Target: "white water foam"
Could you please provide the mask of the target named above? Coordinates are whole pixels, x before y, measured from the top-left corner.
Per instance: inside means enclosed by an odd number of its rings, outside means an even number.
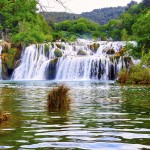
[[[53,72],[55,70],[49,70],[49,66],[50,60],[54,59],[55,58],[54,51],[56,48],[60,50],[62,52],[63,56],[58,59],[56,70],[55,79],[58,80],[110,80],[115,79],[116,73],[118,71],[125,65],[123,61],[124,60],[120,58],[118,61],[111,61],[110,57],[114,56],[112,55],[114,54],[107,54],[108,49],[109,50],[113,50],[115,54],[115,52],[119,52],[126,44],[126,42],[112,42],[102,41],[96,42],[99,46],[97,53],[90,49],[90,45],[94,44],[95,42],[91,41],[83,40],[78,40],[77,42],[73,43],[54,43],[53,47],[49,46],[48,54],[47,55],[44,49],[44,44],[39,46],[35,45],[32,45],[28,47],[23,51],[21,59],[21,63],[19,67],[16,68],[12,76],[12,79],[18,80],[22,79],[31,80],[31,79],[38,80],[43,80],[47,79],[46,75],[48,71],[52,71]],[[84,56],[77,53],[82,50],[87,54]],[[62,45],[63,48],[61,48],[56,45]]]

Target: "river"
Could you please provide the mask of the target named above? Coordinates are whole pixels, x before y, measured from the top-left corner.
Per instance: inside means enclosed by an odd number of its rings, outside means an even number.
[[[48,92],[52,90],[52,88],[65,82],[47,81],[4,81],[0,81],[0,110],[7,111],[11,114],[11,119],[8,121],[0,124],[0,149],[21,150],[35,149],[40,150],[44,149],[47,150],[110,150],[139,150],[137,149],[145,150],[150,149],[150,85],[134,85],[122,86],[112,82],[108,82],[106,83],[98,81],[82,81],[66,82],[65,84],[71,88],[70,93],[72,100],[70,110],[63,112],[56,111],[48,112],[47,108],[46,108]]]

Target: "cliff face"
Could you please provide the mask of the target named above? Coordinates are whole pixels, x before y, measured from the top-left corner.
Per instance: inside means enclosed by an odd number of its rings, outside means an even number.
[[[20,47],[12,47],[14,46],[10,43],[4,42],[0,44],[1,48],[2,46],[2,51],[0,56],[1,58],[1,67],[2,73],[1,71],[2,75],[1,74],[2,78],[3,79],[10,79],[11,76],[13,72],[17,65],[18,65],[21,54],[21,52],[22,48]]]

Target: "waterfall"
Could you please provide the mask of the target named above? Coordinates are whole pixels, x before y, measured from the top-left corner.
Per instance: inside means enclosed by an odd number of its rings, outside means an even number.
[[[59,59],[57,66],[58,70],[57,71],[56,80],[93,80],[100,80],[105,81],[103,80],[108,80],[112,79],[111,74],[111,64],[114,68],[115,64],[115,63],[113,64],[110,60],[110,59],[106,57],[105,59],[97,56],[93,56],[81,57],[77,56],[79,57],[67,57],[63,58],[63,57]],[[115,73],[116,72],[112,73],[115,74]]]
[[[22,53],[20,65],[13,71],[12,79],[17,80],[23,80],[21,79],[29,80],[33,79],[34,80],[47,80],[45,79],[51,80],[55,79],[56,80],[103,80],[101,81],[108,80],[114,80],[118,71],[125,65],[123,57],[115,58],[115,54],[119,54],[119,52],[126,44],[126,42],[116,42],[100,41],[96,42],[84,40],[81,39],[76,42],[72,43],[68,43],[58,42],[51,44],[47,44],[45,48],[45,44],[37,45],[32,45],[25,48]],[[57,58],[55,53],[56,49],[62,53],[62,57]]]
[[[1,55],[0,58],[0,80],[2,80],[2,64]],[[0,45],[0,56],[2,52],[2,47]]]
[[[46,71],[48,67],[49,63],[49,61],[53,56],[52,51],[51,53],[48,51],[49,54],[46,53],[44,47],[44,45],[42,45],[38,47],[38,45],[32,45],[28,47],[23,51],[21,58],[21,62],[20,66],[16,68],[12,76],[12,79],[17,80],[24,79],[29,80],[33,79],[38,80],[42,80],[46,79]]]

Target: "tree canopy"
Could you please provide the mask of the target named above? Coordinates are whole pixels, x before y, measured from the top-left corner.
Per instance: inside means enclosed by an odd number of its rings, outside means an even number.
[[[1,27],[1,33],[3,33],[5,40],[9,40],[15,44],[27,44],[39,42],[42,42],[48,39],[52,39],[51,38],[47,36],[49,35],[51,30],[47,23],[43,17],[42,15],[37,14],[37,1],[35,0],[15,0],[17,1],[11,0],[4,0],[0,2],[0,15],[3,17],[0,19]]]

